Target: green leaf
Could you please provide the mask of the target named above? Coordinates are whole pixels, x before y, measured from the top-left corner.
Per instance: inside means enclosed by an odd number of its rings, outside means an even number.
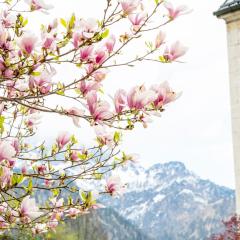
[[[4,116],[0,116],[0,133],[2,134],[4,131],[4,125],[5,117]]]
[[[23,16],[21,15],[20,14],[18,18],[20,22],[21,24],[24,20]]]
[[[22,183],[23,179],[24,181],[24,176],[22,174],[18,176],[18,184]]]
[[[101,35],[102,40],[103,39],[107,37],[108,37],[110,31],[108,30],[110,29],[106,29]]]
[[[9,5],[11,4],[12,0],[5,0],[5,3]]]
[[[52,152],[53,156],[58,150],[58,148],[57,144],[53,144],[52,148]]]
[[[22,24],[23,28],[24,27],[28,24],[28,19],[25,19],[23,23]]]
[[[97,180],[101,180],[103,175],[104,174],[98,173],[94,173],[95,179]]]
[[[73,144],[77,144],[78,142],[78,141],[74,135],[72,135],[71,138],[71,143]]]
[[[72,205],[73,201],[72,196],[68,196],[68,205]]]
[[[87,159],[87,155],[85,154],[80,154],[79,152],[78,157],[82,160],[86,160]]]
[[[64,89],[65,91],[64,86],[61,82],[59,82],[57,83],[57,87],[58,89],[57,94],[62,95],[64,95]]]
[[[53,189],[51,190],[53,194],[54,197],[57,197],[59,195],[60,191],[58,188],[57,189]]]
[[[159,56],[159,58],[160,62],[164,63],[168,63],[167,62],[164,56]]]
[[[114,142],[117,143],[120,141],[121,133],[119,132],[115,132],[114,135]]]
[[[75,23],[75,19],[76,19],[74,14],[73,13],[69,22],[69,29],[72,29],[74,27]]]
[[[86,193],[82,191],[80,194],[80,196],[83,202],[85,202],[87,198],[87,194]]]
[[[67,22],[62,18],[60,18],[60,22],[66,29],[67,27]]]
[[[134,126],[130,119],[127,120],[128,124],[127,129],[128,129],[132,130],[134,127]]]
[[[18,175],[14,174],[11,179],[11,182],[13,186],[17,185],[17,176]]]
[[[146,46],[150,49],[151,52],[153,49],[153,43],[151,42],[145,42]]]
[[[28,184],[28,192],[32,192],[33,187],[32,178],[30,178]]]
[[[65,47],[69,42],[69,40],[70,39],[66,38],[65,39],[57,44],[58,47],[60,48]]]
[[[83,63],[76,63],[76,65],[75,63],[76,67],[81,68],[82,64]],[[77,89],[76,88],[76,90],[77,90]]]
[[[42,74],[39,72],[32,72],[31,75],[34,76],[40,76]]]
[[[103,26],[103,21],[101,21],[97,20],[98,26],[101,27]]]

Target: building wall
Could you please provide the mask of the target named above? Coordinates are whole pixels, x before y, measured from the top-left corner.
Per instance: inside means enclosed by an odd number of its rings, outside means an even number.
[[[228,50],[229,60],[229,72],[230,86],[231,106],[232,128],[233,145],[235,166],[236,193],[236,213],[240,215],[240,11],[232,13],[221,16],[226,21],[227,25]]]

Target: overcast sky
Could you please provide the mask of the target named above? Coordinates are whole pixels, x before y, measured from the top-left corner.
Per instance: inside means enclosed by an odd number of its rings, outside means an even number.
[[[120,87],[125,88],[144,82],[149,84],[167,80],[176,89],[183,92],[181,98],[171,105],[163,115],[161,119],[157,119],[154,123],[150,124],[148,129],[137,128],[134,133],[125,135],[124,147],[129,152],[140,153],[142,165],[149,166],[158,162],[162,163],[170,161],[180,161],[186,164],[187,168],[203,178],[207,178],[219,184],[232,187],[234,186],[233,164],[231,134],[228,76],[227,49],[225,26],[224,22],[215,18],[212,13],[222,4],[223,0],[206,1],[188,0],[183,1],[173,0],[176,5],[183,3],[187,4],[194,11],[190,14],[182,17],[165,29],[170,41],[179,40],[189,47],[189,52],[184,58],[185,64],[176,63],[171,65],[159,64],[142,64],[135,68],[117,69],[111,73],[105,83],[106,88],[109,93]],[[101,9],[104,0],[47,0],[54,5],[55,9],[51,11],[51,15],[37,16],[34,24],[46,23],[56,16],[69,16],[73,11],[80,17],[98,17],[102,15]],[[63,128],[69,119],[63,119],[59,121],[52,117],[47,130],[50,137],[56,129]],[[84,126],[79,132],[83,140],[87,139],[89,135]],[[64,77],[71,75],[71,70],[64,68],[61,73]]]

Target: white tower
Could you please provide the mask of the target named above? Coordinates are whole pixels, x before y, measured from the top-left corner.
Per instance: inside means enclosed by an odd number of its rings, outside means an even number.
[[[231,108],[232,130],[233,146],[235,169],[236,205],[236,213],[240,216],[240,0],[226,0],[221,7],[214,14],[219,18],[224,19],[226,23],[227,29],[228,50],[229,66],[230,95],[231,97]]]

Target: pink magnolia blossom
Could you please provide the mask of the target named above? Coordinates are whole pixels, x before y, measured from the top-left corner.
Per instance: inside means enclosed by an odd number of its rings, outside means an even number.
[[[108,57],[106,51],[100,49],[96,51],[95,54],[94,58],[94,62],[96,65],[100,65],[103,64],[103,63],[107,58]]]
[[[9,34],[4,27],[4,25],[3,27],[0,23],[0,46],[2,47],[6,46],[7,42],[7,41]]]
[[[133,13],[140,5],[141,4],[141,0],[122,0],[118,1],[120,2],[124,15],[128,15]]]
[[[101,69],[95,70],[94,65],[95,64],[88,64],[88,65],[86,69],[87,74],[91,75],[94,79],[95,81],[100,82],[105,79],[105,78],[107,74],[107,70],[105,69]]]
[[[1,58],[0,63],[0,69],[2,73],[6,68],[5,63],[3,58]]]
[[[52,51],[56,50],[57,46],[57,41],[56,43],[57,38],[57,34],[58,20],[56,19],[54,19],[54,21],[46,27],[45,26],[43,27],[41,32],[42,46],[43,48],[48,49]]]
[[[139,161],[140,156],[139,155],[135,153],[130,153],[132,154],[124,154],[124,155],[123,159],[125,163],[126,162],[130,161],[134,163],[138,163]]]
[[[168,17],[173,20],[179,16],[182,15],[186,14],[190,12],[187,6],[183,5],[179,6],[175,8],[174,7],[171,2],[165,2],[165,4],[164,5],[168,12]]]
[[[2,174],[0,176],[0,188],[3,189],[8,186],[10,185],[11,181],[12,174],[11,170],[7,167],[2,167]]]
[[[51,216],[51,221],[53,221],[57,220],[58,221],[62,219],[60,218],[62,218],[64,214],[63,211],[59,211],[59,209],[55,209]]]
[[[110,105],[108,102],[99,100],[95,91],[92,91],[87,94],[87,100],[88,108],[94,120],[95,121],[97,122],[98,121],[110,119],[113,115],[113,114],[110,110]]]
[[[104,126],[98,125],[94,127],[95,132],[97,136],[97,140],[100,144],[105,145],[106,145],[111,148],[112,147],[114,146],[114,133],[112,132],[107,131],[107,128]]]
[[[82,33],[78,30],[79,31],[75,31],[72,36],[73,42],[73,46],[77,49],[82,42],[83,42],[84,38],[82,37]]]
[[[5,69],[5,72],[4,70],[3,75],[4,77],[9,79],[13,77],[14,75],[14,71],[13,70],[8,68],[9,69]]]
[[[8,219],[9,223],[13,223],[16,222],[17,216],[18,216],[18,212],[14,210],[9,209],[8,215],[9,213],[9,218]]]
[[[6,213],[8,209],[8,204],[5,202],[3,202],[0,206],[0,213]]]
[[[116,41],[116,39],[114,35],[111,35],[107,40],[105,43],[105,47],[106,47],[109,53],[111,53],[113,51]]]
[[[52,31],[57,29],[58,25],[58,19],[56,18],[52,21],[53,22],[49,24],[46,30],[46,32],[52,32]],[[54,32],[57,33],[57,31]]]
[[[129,15],[129,19],[131,22],[133,26],[133,31],[135,31],[135,32],[139,30],[143,24],[146,18],[146,14],[142,13],[136,13],[138,14],[133,14]]]
[[[0,144],[0,162],[2,162],[4,160],[8,161],[12,161],[14,158],[16,154],[16,150],[14,148],[11,144],[10,142],[6,141],[1,141]]]
[[[59,149],[61,149],[69,142],[71,137],[69,133],[65,132],[61,132],[63,133],[60,133],[56,140],[58,145]]]
[[[5,103],[0,103],[0,114],[1,116],[4,111],[5,109]]]
[[[29,80],[29,89],[32,91],[37,90],[42,94],[46,94],[51,90],[52,84],[52,78],[54,74],[54,72],[49,72],[48,70],[44,70],[41,74],[40,76],[31,76]]]
[[[16,92],[15,85],[17,83],[11,80],[10,80],[6,82],[7,90],[7,94],[9,95],[6,95],[10,98],[15,96]]]
[[[73,107],[69,109],[68,108],[67,112],[70,116],[72,118],[73,122],[76,127],[80,127],[80,122],[79,124],[81,116],[85,115],[84,114],[84,110],[76,108],[77,107]]]
[[[155,42],[155,48],[158,48],[164,43],[166,36],[165,32],[161,31],[160,31],[157,36]]]
[[[45,186],[49,187],[53,184],[53,180],[49,179],[45,179],[44,182]]]
[[[16,15],[10,14],[11,13],[5,10],[3,10],[0,15],[0,20],[3,26],[7,28],[12,27],[15,23],[17,19]]]
[[[70,160],[74,162],[80,161],[79,160],[79,152],[74,150],[74,151],[71,152],[70,156]]]
[[[77,87],[81,92],[83,95],[84,96],[88,95],[86,94],[94,90],[95,91],[99,90],[99,89],[101,86],[101,84],[97,82],[93,81],[80,81],[77,85]]]
[[[52,51],[54,51],[56,49],[57,45],[56,41],[57,39],[56,34],[54,33],[44,32],[41,34],[42,42],[42,46],[44,49],[48,49]]]
[[[48,228],[52,230],[55,230],[58,225],[58,220],[54,219],[52,220],[50,220],[47,224]]]
[[[138,86],[133,88],[131,88],[133,89],[129,92],[127,97],[128,105],[130,108],[141,109],[145,108],[146,106],[155,100],[157,96],[155,92],[151,90],[147,90],[144,86]]]
[[[27,166],[25,164],[23,167],[22,165],[21,172],[24,176],[25,175],[27,174]]]
[[[46,165],[42,164],[36,167],[37,168],[37,172],[41,175],[44,175],[47,169]]]
[[[29,32],[25,32],[18,40],[18,44],[20,48],[24,53],[31,54],[35,48],[37,43],[37,37],[33,34]]]
[[[162,106],[167,104],[175,100],[179,96],[176,93],[171,90],[168,83],[166,82],[165,82],[161,84],[156,84],[152,85],[150,89],[154,91],[157,95],[157,98],[153,101],[155,107],[162,107]]]
[[[98,203],[95,203],[91,205],[91,208],[95,210],[104,208],[106,207],[102,204]]]
[[[57,200],[56,196],[55,198],[54,198],[50,200],[54,207],[59,208],[61,208],[62,207],[64,203],[64,199],[62,198],[61,198]]]
[[[72,218],[72,219],[76,219],[76,217],[82,212],[78,209],[76,208],[70,208],[70,209],[66,211],[66,216]]]
[[[112,196],[118,196],[123,194],[125,187],[124,183],[123,185],[119,176],[111,176],[106,182],[106,192],[107,192]]]
[[[6,67],[3,59],[1,59],[0,62],[0,75],[3,76],[6,74],[4,73],[7,68]],[[0,32],[0,34],[1,34],[1,33]],[[1,41],[1,40],[0,39],[0,41]]]
[[[100,70],[96,70],[96,71],[92,73],[92,77],[93,77],[95,81],[99,82],[103,81],[106,77],[107,73],[107,70],[106,69],[102,69]]]
[[[8,160],[7,165],[9,168],[13,168],[15,166],[16,162],[16,158],[15,158]]]
[[[118,114],[122,112],[125,107],[127,103],[127,94],[125,90],[121,89],[119,89],[116,93],[114,97],[114,99],[115,109]]]
[[[140,119],[141,119],[141,122],[144,128],[147,128],[149,123],[152,123],[153,122],[152,118],[148,115],[142,115]]]
[[[80,49],[80,60],[83,61],[88,62],[92,57],[92,55],[94,47],[92,46],[85,46],[81,48]]]
[[[51,35],[47,36],[48,35],[44,35],[43,38],[43,48],[47,49],[51,49],[52,50],[56,48],[55,37]]]
[[[22,200],[19,211],[21,219],[24,222],[28,222],[37,218],[43,214],[44,213],[40,212],[38,207],[37,206],[34,198],[31,199],[30,196],[27,196]]]
[[[26,3],[29,4],[32,11],[37,10],[48,10],[53,8],[53,6],[45,3],[43,0],[25,0]]]
[[[80,31],[81,32],[81,36],[85,39],[89,39],[93,37],[95,34],[95,33],[99,31],[98,21],[97,23],[96,19],[90,18],[86,20],[82,19],[81,19],[78,24],[77,22],[77,27]]]
[[[43,223],[37,223],[32,229],[32,233],[35,235],[45,233],[47,232],[47,224]]]
[[[8,229],[9,225],[10,224],[6,222],[3,217],[0,216],[0,234],[4,232],[4,231]]]
[[[186,54],[185,53],[187,52],[188,48],[184,46],[178,41],[176,42],[175,43],[171,45],[170,50],[168,47],[165,49],[164,56],[165,59],[170,62],[173,61]]]
[[[9,226],[9,224],[16,222],[16,218],[18,215],[18,213],[9,206],[11,205],[9,205],[5,202],[0,205],[0,214],[1,216],[5,216],[5,221],[7,221],[7,226],[6,224],[5,226],[6,222],[5,223],[1,217],[0,218],[0,236],[1,234],[5,229],[5,228]]]
[[[39,124],[40,124],[41,120],[41,115],[39,111],[31,111],[28,116],[26,120],[26,125],[29,129],[33,129],[35,127]]]
[[[16,81],[14,86],[14,90],[16,90],[15,93],[20,94],[22,96],[24,96],[25,93],[28,89],[28,83],[27,79],[20,79]]]

